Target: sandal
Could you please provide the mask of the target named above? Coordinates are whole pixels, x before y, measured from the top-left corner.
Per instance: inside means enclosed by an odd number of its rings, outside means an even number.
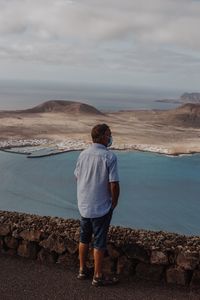
[[[115,276],[111,278],[106,278],[103,276],[99,278],[97,277],[93,277],[92,285],[97,287],[100,286],[114,285],[118,283],[119,282],[119,278],[115,277]]]
[[[89,277],[89,273],[87,269],[83,269],[85,270],[79,270],[79,274],[77,275],[77,279],[82,280],[88,279]]]

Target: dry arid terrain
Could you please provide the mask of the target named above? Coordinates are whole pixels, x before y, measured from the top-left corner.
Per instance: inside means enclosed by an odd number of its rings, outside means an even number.
[[[123,149],[137,149],[163,153],[170,154],[191,153],[200,152],[200,104],[185,104],[175,109],[169,110],[138,110],[103,113],[93,107],[80,102],[64,101],[55,100],[46,102],[31,109],[18,111],[0,111],[0,141],[7,141],[13,139],[47,139],[51,141],[63,141],[66,139],[82,140],[87,143],[91,142],[90,133],[91,129],[95,124],[105,122],[110,126],[112,131],[114,142],[113,147]]]

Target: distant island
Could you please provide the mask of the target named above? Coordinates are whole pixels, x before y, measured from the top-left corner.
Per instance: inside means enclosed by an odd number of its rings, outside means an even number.
[[[187,154],[200,152],[200,104],[196,103],[183,104],[177,108],[168,110],[132,110],[104,113],[92,106],[81,102],[58,100],[50,100],[30,109],[11,111],[0,111],[0,147],[4,149],[19,146],[34,147],[32,146],[50,147],[59,151],[65,151],[85,148],[91,141],[90,133],[91,129],[95,124],[105,122],[111,127],[114,141],[113,146],[115,149],[126,150],[136,150],[156,152],[171,155]]]
[[[200,103],[200,93],[198,92],[194,92],[190,93],[186,92],[185,93],[181,95],[179,99],[161,99],[155,100],[155,102],[170,103],[178,104],[187,103]]]
[[[200,93],[198,92],[194,93],[185,93],[180,97],[182,101],[186,102],[190,102],[194,103],[197,102],[195,103],[200,103]]]
[[[178,104],[182,104],[182,101],[179,99],[157,99],[159,100],[155,100],[155,102],[167,103]]]

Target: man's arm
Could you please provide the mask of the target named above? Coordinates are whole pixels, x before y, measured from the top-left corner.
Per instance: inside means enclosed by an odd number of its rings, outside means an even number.
[[[118,202],[118,200],[120,192],[120,187],[119,182],[111,182],[109,183],[110,187],[112,202],[112,207],[113,209],[117,206]]]

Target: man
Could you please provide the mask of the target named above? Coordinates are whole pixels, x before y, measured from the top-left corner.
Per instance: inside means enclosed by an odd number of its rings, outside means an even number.
[[[86,150],[82,151],[78,159],[75,171],[74,173],[77,179],[77,190],[78,206],[81,217],[81,224],[79,250],[80,269],[79,272],[78,279],[84,279],[88,277],[86,265],[86,261],[92,236],[94,237],[94,273],[92,285],[99,286],[107,284],[111,284],[116,282],[116,278],[114,278],[109,280],[104,278],[102,272],[102,264],[106,247],[106,243],[107,235],[113,211],[117,205],[120,191],[117,163],[117,156],[106,148],[112,145],[112,138],[110,128],[105,124],[99,124],[92,128],[91,134],[93,143]]]

